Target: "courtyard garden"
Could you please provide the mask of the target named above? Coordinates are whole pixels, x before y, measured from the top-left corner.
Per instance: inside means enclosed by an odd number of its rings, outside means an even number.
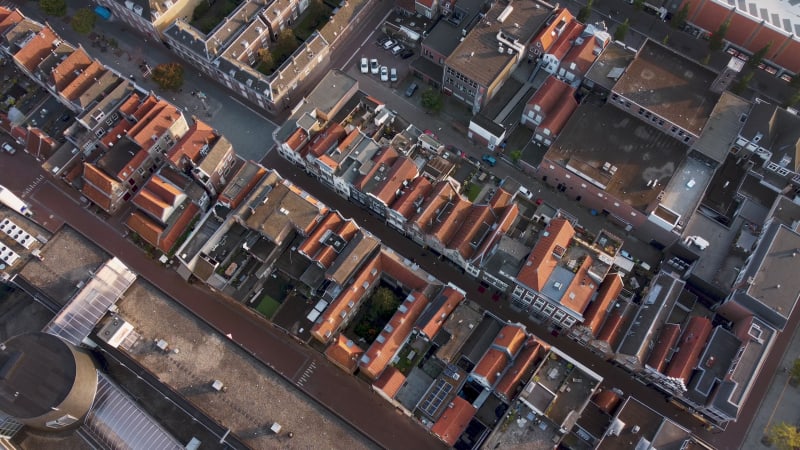
[[[386,286],[379,286],[364,303],[359,310],[356,316],[344,334],[358,341],[367,345],[371,344],[389,321],[402,302],[402,297],[399,293]]]

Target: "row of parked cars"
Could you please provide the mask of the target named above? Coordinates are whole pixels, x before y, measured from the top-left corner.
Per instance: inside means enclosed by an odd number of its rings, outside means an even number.
[[[394,56],[400,56],[403,60],[413,56],[413,51],[407,48],[401,43],[389,37],[384,35],[376,41],[377,45],[381,47],[385,50],[390,51]]]
[[[398,79],[396,68],[387,69],[387,66],[381,66],[376,58],[369,60],[365,57],[361,57],[360,67],[361,73],[365,74],[370,73],[374,75],[380,75],[380,79],[385,82],[387,81],[396,82]]]

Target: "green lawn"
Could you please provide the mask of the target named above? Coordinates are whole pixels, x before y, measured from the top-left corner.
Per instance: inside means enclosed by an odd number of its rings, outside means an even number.
[[[470,201],[471,202],[473,202],[481,192],[481,186],[477,184],[471,183],[469,183],[466,188],[465,190],[465,194]]]
[[[270,296],[266,295],[261,299],[259,304],[255,309],[267,318],[267,319],[271,319],[281,304]]]

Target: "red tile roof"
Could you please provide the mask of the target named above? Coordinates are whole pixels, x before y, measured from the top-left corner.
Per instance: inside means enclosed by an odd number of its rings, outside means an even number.
[[[106,195],[101,191],[96,188],[93,185],[86,183],[82,187],[81,192],[94,203],[102,208],[108,212],[111,208],[112,203],[110,197]]]
[[[286,142],[287,146],[294,151],[297,152],[300,148],[307,140],[309,136],[307,131],[302,128],[297,128],[289,137]]]
[[[432,339],[438,332],[441,328],[444,322],[450,314],[465,298],[463,294],[449,286],[446,286],[439,295],[445,297],[446,299],[427,323],[423,324],[419,331],[430,339]],[[431,306],[432,307],[434,305],[435,301]]]
[[[477,365],[473,370],[473,376],[485,380],[489,387],[494,386],[496,382],[509,363],[509,358],[506,353],[495,348],[490,348],[483,356]]]
[[[519,207],[515,202],[506,206],[496,213],[499,217],[496,223],[494,232],[486,239],[484,239],[480,246],[473,256],[472,261],[480,261],[483,256],[487,254],[507,231],[508,231],[513,224],[519,213]]]
[[[372,384],[373,388],[382,392],[389,398],[394,398],[399,390],[404,385],[406,378],[398,369],[393,366],[388,366],[377,380]]]
[[[165,230],[163,226],[159,224],[139,211],[134,211],[128,219],[126,223],[127,226],[140,237],[153,246],[157,248],[159,247],[161,236]]]
[[[536,127],[542,129],[546,128],[550,130],[553,135],[557,135],[561,130],[573,112],[577,109],[578,105],[575,95],[576,89],[553,76],[549,76],[528,102],[526,106],[526,110],[532,109],[535,105],[539,105],[539,111],[543,117],[541,124]]]
[[[561,8],[558,11],[552,21],[548,26],[541,30],[539,34],[531,41],[531,46],[538,49],[543,54],[548,52],[552,45],[558,40],[557,28],[561,27],[566,30],[567,24],[575,20],[575,18],[567,8]]]
[[[401,195],[401,196],[392,203],[391,208],[407,219],[409,219],[416,214],[417,204],[422,204],[432,189],[432,185],[428,179],[424,177],[418,177],[413,180],[405,191]]]
[[[57,92],[60,92],[77,77],[76,72],[80,73],[91,64],[92,60],[90,56],[84,51],[82,47],[79,47],[53,69],[52,75],[55,86]]]
[[[154,95],[150,94],[135,105],[131,114],[134,117],[138,120],[142,120],[150,111],[162,102]]]
[[[414,270],[404,263],[405,258],[383,248],[380,253],[382,270],[401,285],[411,290],[425,291],[429,284],[426,275]]]
[[[596,288],[595,281],[589,276],[588,271],[591,267],[593,260],[592,256],[586,255],[581,264],[577,269],[575,274],[560,301],[560,303],[578,314],[583,314],[594,293]]]
[[[504,326],[498,334],[493,342],[493,346],[505,351],[509,356],[513,358],[524,344],[528,337],[525,329],[520,326],[509,324]]]
[[[561,67],[580,76],[584,76],[600,53],[595,54],[595,48],[603,49],[608,45],[608,40],[600,42],[595,36],[590,36],[585,38],[583,43],[573,47],[561,61]],[[570,67],[573,62],[575,64],[575,68]]]
[[[404,182],[414,179],[418,176],[418,170],[412,159],[402,156],[395,159],[390,168],[385,180],[376,187],[371,194],[383,202],[384,204],[389,205],[397,198],[397,193],[402,187]]]
[[[711,321],[707,318],[700,316],[693,316],[689,321],[685,331],[681,337],[678,345],[679,349],[673,356],[667,368],[665,375],[668,377],[681,380],[685,383],[688,382],[689,377],[696,366],[700,355],[705,346],[713,327]]]
[[[413,291],[403,302],[398,309],[359,362],[361,373],[374,380],[380,376],[391,360],[399,350],[410,334],[416,321],[429,302],[426,296],[418,291]]]
[[[133,93],[122,103],[118,109],[122,113],[128,115],[133,115],[136,111],[141,99],[138,93]]]
[[[582,33],[586,26],[574,20],[566,24],[564,31],[560,35],[547,53],[551,54],[561,61],[572,48],[575,40]]]
[[[599,409],[610,415],[613,415],[618,405],[621,403],[621,399],[619,395],[613,391],[609,389],[605,389],[597,393],[593,399],[594,403],[597,405]]]
[[[219,196],[218,201],[227,203],[233,209],[237,208],[247,195],[249,195],[255,187],[262,179],[266,175],[267,171],[265,168],[252,161],[246,161],[239,169]],[[254,165],[257,169],[252,172],[250,177],[244,178],[245,174],[249,171]]]
[[[113,179],[100,169],[92,164],[84,162],[83,167],[84,168],[83,177],[90,183],[95,186],[98,190],[106,195],[112,195],[112,191],[119,185],[119,182]]]
[[[428,234],[437,239],[444,244],[450,241],[455,234],[465,221],[465,217],[472,203],[455,192],[455,195],[448,198],[443,198],[443,202],[440,203],[439,212],[435,210],[429,217],[430,224],[427,230]]]
[[[349,315],[354,313],[367,293],[381,274],[381,258],[379,254],[372,257],[362,268],[349,286],[345,287],[338,297],[329,305],[318,322],[311,328],[311,334],[321,342],[325,343],[329,341],[334,333],[336,333],[341,325]],[[366,289],[363,284],[367,284]]]
[[[607,275],[601,284],[596,297],[588,307],[585,312],[583,325],[589,328],[593,336],[596,336],[600,329],[601,325],[605,319],[609,308],[614,300],[622,290],[623,286],[622,277],[617,273],[612,273]]]
[[[339,254],[334,248],[324,244],[325,236],[332,234],[337,235],[346,243],[352,240],[359,228],[357,224],[352,220],[343,218],[338,212],[331,212],[326,216],[303,243],[299,246],[297,251],[319,264],[324,268],[328,269],[336,259]]]
[[[201,152],[205,146],[207,151],[218,137],[210,126],[204,122],[199,120],[195,120],[188,130],[178,142],[170,148],[167,154],[167,158],[172,164],[172,165],[181,169],[185,169],[199,163],[202,158]],[[184,164],[191,161],[191,165]]]
[[[92,85],[93,85],[100,76],[107,71],[107,70],[100,61],[93,60],[86,68],[69,83],[61,89],[60,93],[65,98],[71,101],[75,100],[81,95]]]
[[[451,447],[453,447],[462,433],[465,431],[470,422],[477,412],[476,408],[463,398],[456,396],[453,400],[451,405],[446,408],[441,416],[431,428],[431,432],[438,436],[444,442]]]
[[[43,59],[47,57],[53,47],[53,42],[57,40],[58,38],[49,26],[44,26],[26,45],[14,54],[14,58],[29,71],[33,71],[41,63]]]
[[[159,175],[154,175],[145,184],[133,200],[134,204],[143,211],[148,213],[155,219],[165,224],[171,213],[185,197],[185,194],[176,187],[165,180]]]
[[[334,124],[316,134],[307,146],[302,151],[303,156],[312,155],[318,158],[324,154],[339,143],[347,134],[344,128],[338,123],[334,123]]]
[[[348,338],[340,334],[334,342],[329,345],[325,351],[326,357],[337,366],[350,373],[354,373],[357,367],[358,360],[364,352],[361,348]]]
[[[495,393],[508,400],[512,400],[515,395],[516,389],[523,380],[528,372],[532,370],[532,366],[542,349],[542,345],[533,338],[530,338],[527,344],[516,358],[511,366],[501,379],[495,388]]]
[[[169,253],[174,247],[181,235],[183,235],[192,221],[199,213],[199,207],[190,201],[184,201],[184,207],[175,213],[180,215],[172,224],[161,237],[159,248],[163,253]]]
[[[416,0],[416,3],[428,9],[432,9],[434,5],[435,1],[436,0]]]
[[[26,18],[15,9],[13,11],[8,9],[4,7],[0,7],[2,14],[0,14],[0,34],[4,34],[6,30],[7,30]]]
[[[138,144],[144,149],[148,149],[153,143],[153,137],[161,137],[176,121],[180,120],[182,116],[175,106],[162,100],[147,114],[143,117],[129,130],[128,135],[132,140]]]
[[[472,205],[466,213],[462,224],[455,233],[452,238],[446,244],[448,248],[456,250],[463,258],[467,259],[471,257],[484,238],[487,236],[496,219],[492,209],[489,205]],[[482,232],[484,236],[478,236],[477,232]],[[474,241],[477,246],[472,246]]]
[[[537,291],[541,291],[558,263],[558,259],[553,254],[553,250],[558,246],[566,249],[575,233],[575,231],[571,224],[565,219],[561,218],[557,218],[552,220],[546,229],[547,235],[540,238],[531,252],[525,264],[517,276],[518,281]]]
[[[513,197],[511,193],[502,188],[497,188],[489,203],[490,206],[496,210],[497,210],[506,206],[511,202],[512,197]]]
[[[677,324],[665,324],[661,331],[647,360],[646,365],[649,366],[659,372],[662,372],[666,366],[666,359],[670,352],[674,347],[680,335],[680,326]]]
[[[108,132],[101,138],[101,142],[105,148],[109,149],[115,145],[127,134],[127,130],[131,128],[134,125],[126,119],[123,118]]]
[[[597,339],[608,343],[612,348],[616,346],[620,333],[623,330],[624,318],[620,313],[615,312],[610,314],[603,326]]]

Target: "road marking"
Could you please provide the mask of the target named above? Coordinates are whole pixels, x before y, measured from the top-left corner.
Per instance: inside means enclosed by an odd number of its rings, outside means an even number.
[[[317,366],[315,361],[312,361],[305,369],[295,383],[299,386],[303,386],[304,383],[308,381],[313,374]]]
[[[44,176],[43,174],[39,174],[33,181],[31,184],[29,184],[23,192],[21,197],[26,197],[44,180]]]
[[[371,32],[358,48],[358,51],[354,52],[351,56],[343,65],[340,70],[344,71],[345,69],[351,62],[356,56],[366,43],[370,41],[377,30],[377,29]],[[380,23],[386,22],[386,20],[393,11],[389,11],[380,21]]]
[[[276,127],[277,129],[278,125],[257,111],[248,106],[237,99],[232,96],[229,98],[252,112],[271,124],[275,127]]]

